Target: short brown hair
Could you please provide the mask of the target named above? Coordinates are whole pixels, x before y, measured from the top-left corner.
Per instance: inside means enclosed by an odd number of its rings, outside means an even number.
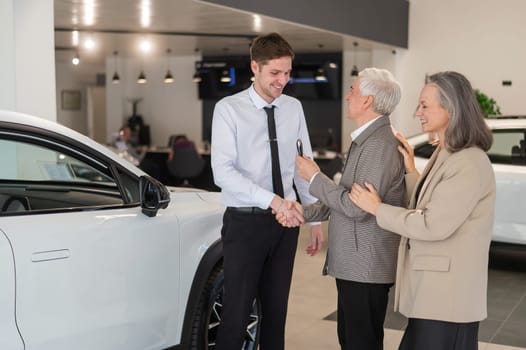
[[[283,57],[291,57],[291,59],[294,59],[294,53],[290,45],[283,37],[276,33],[271,33],[266,35],[256,37],[252,43],[250,50],[251,61],[252,60],[256,61],[259,64],[266,64],[267,61],[270,60]]]

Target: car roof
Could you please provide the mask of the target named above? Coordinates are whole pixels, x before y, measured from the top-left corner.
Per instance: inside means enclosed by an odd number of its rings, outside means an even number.
[[[50,131],[64,135],[70,137],[77,140],[79,135],[84,136],[79,133],[75,131],[57,123],[46,119],[33,116],[26,114],[10,111],[4,110],[0,110],[0,121],[15,124],[30,126]]]
[[[84,135],[60,124],[46,119],[12,111],[0,110],[0,122],[23,126],[27,126],[34,127],[54,133],[65,136],[76,141],[84,144],[110,158],[138,175],[145,175],[142,171],[134,166],[129,162],[116,154],[108,148],[104,146]]]
[[[484,119],[488,125],[491,129],[498,129],[521,128],[526,128],[526,116],[494,116]]]
[[[526,116],[493,116],[485,119],[486,123],[493,130],[510,129],[522,129],[526,128]],[[418,134],[411,136],[407,138],[409,143],[413,146],[429,142],[429,137],[427,133],[418,133]]]

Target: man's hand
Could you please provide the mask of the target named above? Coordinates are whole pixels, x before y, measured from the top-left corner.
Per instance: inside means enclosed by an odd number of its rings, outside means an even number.
[[[306,251],[308,255],[314,256],[315,255],[322,249],[324,240],[323,235],[322,224],[317,224],[319,225],[315,225],[311,226],[311,244],[307,247]]]
[[[286,227],[295,227],[299,226],[305,222],[303,215],[303,210],[301,204],[295,201],[283,200],[283,203],[274,212],[276,216],[276,220],[282,225]]]
[[[313,175],[321,171],[317,164],[313,161],[305,157],[296,156],[296,165],[298,172],[298,173],[302,178],[308,182],[310,181]]]

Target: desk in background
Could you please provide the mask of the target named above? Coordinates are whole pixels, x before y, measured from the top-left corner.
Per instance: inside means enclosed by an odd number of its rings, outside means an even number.
[[[154,177],[166,185],[171,186],[179,186],[183,184],[183,179],[176,178],[170,174],[166,163],[168,160],[171,148],[163,147],[161,148],[150,148],[145,151],[145,154],[139,166],[145,172]],[[210,153],[198,149],[198,151],[205,162],[204,168],[201,174],[196,178],[190,182],[190,186],[211,191],[219,191],[220,189],[214,184],[211,166]]]
[[[168,170],[166,163],[170,152],[170,148],[164,147],[162,148],[151,148],[147,149],[143,158],[139,166],[145,172],[154,177],[163,183],[170,186],[177,186],[181,185],[183,181],[172,176]],[[343,159],[341,154],[333,151],[314,151],[313,156],[321,171],[330,178],[332,179],[336,173],[341,171],[343,166]],[[206,152],[202,150],[198,149],[198,151],[205,161],[205,166],[203,171],[200,176],[191,182],[192,187],[213,191],[220,191],[219,187],[214,184],[211,163],[210,152]]]
[[[313,151],[313,159],[318,165],[323,173],[332,179],[336,173],[341,172],[344,164],[343,157],[340,153],[333,151],[328,150],[324,151],[317,150]]]

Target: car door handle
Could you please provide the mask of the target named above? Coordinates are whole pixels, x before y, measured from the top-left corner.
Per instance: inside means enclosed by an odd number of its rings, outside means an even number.
[[[32,255],[32,262],[40,262],[53,260],[66,259],[70,257],[70,250],[68,249],[60,249],[56,250],[51,250],[47,251],[35,252]]]

